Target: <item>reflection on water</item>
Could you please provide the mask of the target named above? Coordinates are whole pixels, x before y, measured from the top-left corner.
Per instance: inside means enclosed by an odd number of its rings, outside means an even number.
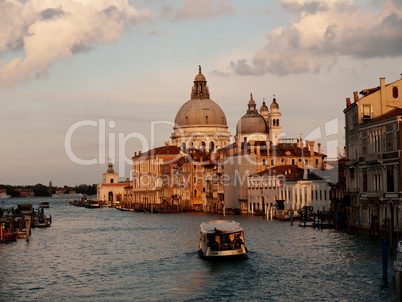
[[[237,220],[245,230],[246,244],[249,251],[248,259],[234,262],[212,262],[200,259],[197,254],[200,222],[218,218],[209,215],[173,214],[151,214],[124,212],[109,208],[89,209],[66,206],[64,202],[49,198],[51,205],[47,212],[52,214],[52,227],[47,229],[33,229],[30,241],[20,240],[12,244],[0,245],[0,301],[98,301],[130,301],[134,300],[165,301],[267,300],[274,301],[395,301],[395,296],[390,286],[382,284],[381,242],[367,238],[326,230],[320,231],[280,222],[264,220],[260,217],[240,216],[227,216],[226,218]],[[36,207],[41,199],[7,200],[5,205],[31,202]],[[392,272],[389,268],[391,281]]]

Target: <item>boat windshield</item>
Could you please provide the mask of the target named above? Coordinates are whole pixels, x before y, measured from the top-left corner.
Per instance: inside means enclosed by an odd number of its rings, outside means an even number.
[[[244,244],[244,237],[243,232],[235,232],[237,233],[209,234],[208,233],[207,240],[208,238],[207,246],[211,248],[211,251],[235,250],[241,249],[242,244]]]

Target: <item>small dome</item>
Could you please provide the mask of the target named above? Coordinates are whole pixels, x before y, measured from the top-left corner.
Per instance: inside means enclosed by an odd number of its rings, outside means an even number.
[[[200,73],[195,77],[194,81],[196,82],[203,81],[203,82],[207,80],[206,79],[205,76],[201,73]]]
[[[265,101],[263,101],[263,103],[261,107],[260,108],[260,113],[264,112],[268,112],[269,111],[267,106],[266,105]]]
[[[279,105],[276,103],[276,99],[274,96],[273,101],[270,106],[271,112],[272,110],[273,109],[279,109]]]
[[[238,122],[236,128],[236,135],[243,134],[247,134],[262,133],[266,134],[269,133],[269,128],[267,123],[263,116],[261,116],[255,108],[255,102],[252,97],[252,94],[250,94],[250,100],[248,104],[248,108],[247,112]]]

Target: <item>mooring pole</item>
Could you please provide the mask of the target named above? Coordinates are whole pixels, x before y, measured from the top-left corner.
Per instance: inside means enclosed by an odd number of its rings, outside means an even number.
[[[335,213],[335,228],[337,232],[338,230],[338,222],[337,213]]]
[[[388,243],[386,238],[383,238],[383,243],[382,247],[383,259],[383,279],[384,283],[387,283],[388,267]]]
[[[358,217],[359,231],[359,235],[361,235],[361,225],[360,212],[358,213]]]

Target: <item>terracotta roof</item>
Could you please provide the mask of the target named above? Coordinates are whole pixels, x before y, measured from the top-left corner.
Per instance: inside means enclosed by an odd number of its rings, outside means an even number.
[[[293,165],[284,165],[280,166],[276,166],[265,170],[260,172],[253,175],[251,176],[257,176],[274,175],[272,176],[280,175],[284,175],[286,178],[286,180],[299,180],[303,179],[304,173],[304,169],[297,167],[299,166]],[[308,180],[314,180],[323,179],[317,175],[309,170],[308,173]]]
[[[402,108],[396,108],[394,109],[374,118],[369,121],[367,122],[370,122],[385,119],[390,117],[399,116],[397,115],[402,115]]]
[[[168,145],[169,146],[164,146],[152,149],[146,152],[147,153],[138,154],[132,158],[136,158],[144,156],[148,156],[153,155],[151,156],[160,155],[172,155],[179,154],[180,152],[180,148],[176,146]]]

